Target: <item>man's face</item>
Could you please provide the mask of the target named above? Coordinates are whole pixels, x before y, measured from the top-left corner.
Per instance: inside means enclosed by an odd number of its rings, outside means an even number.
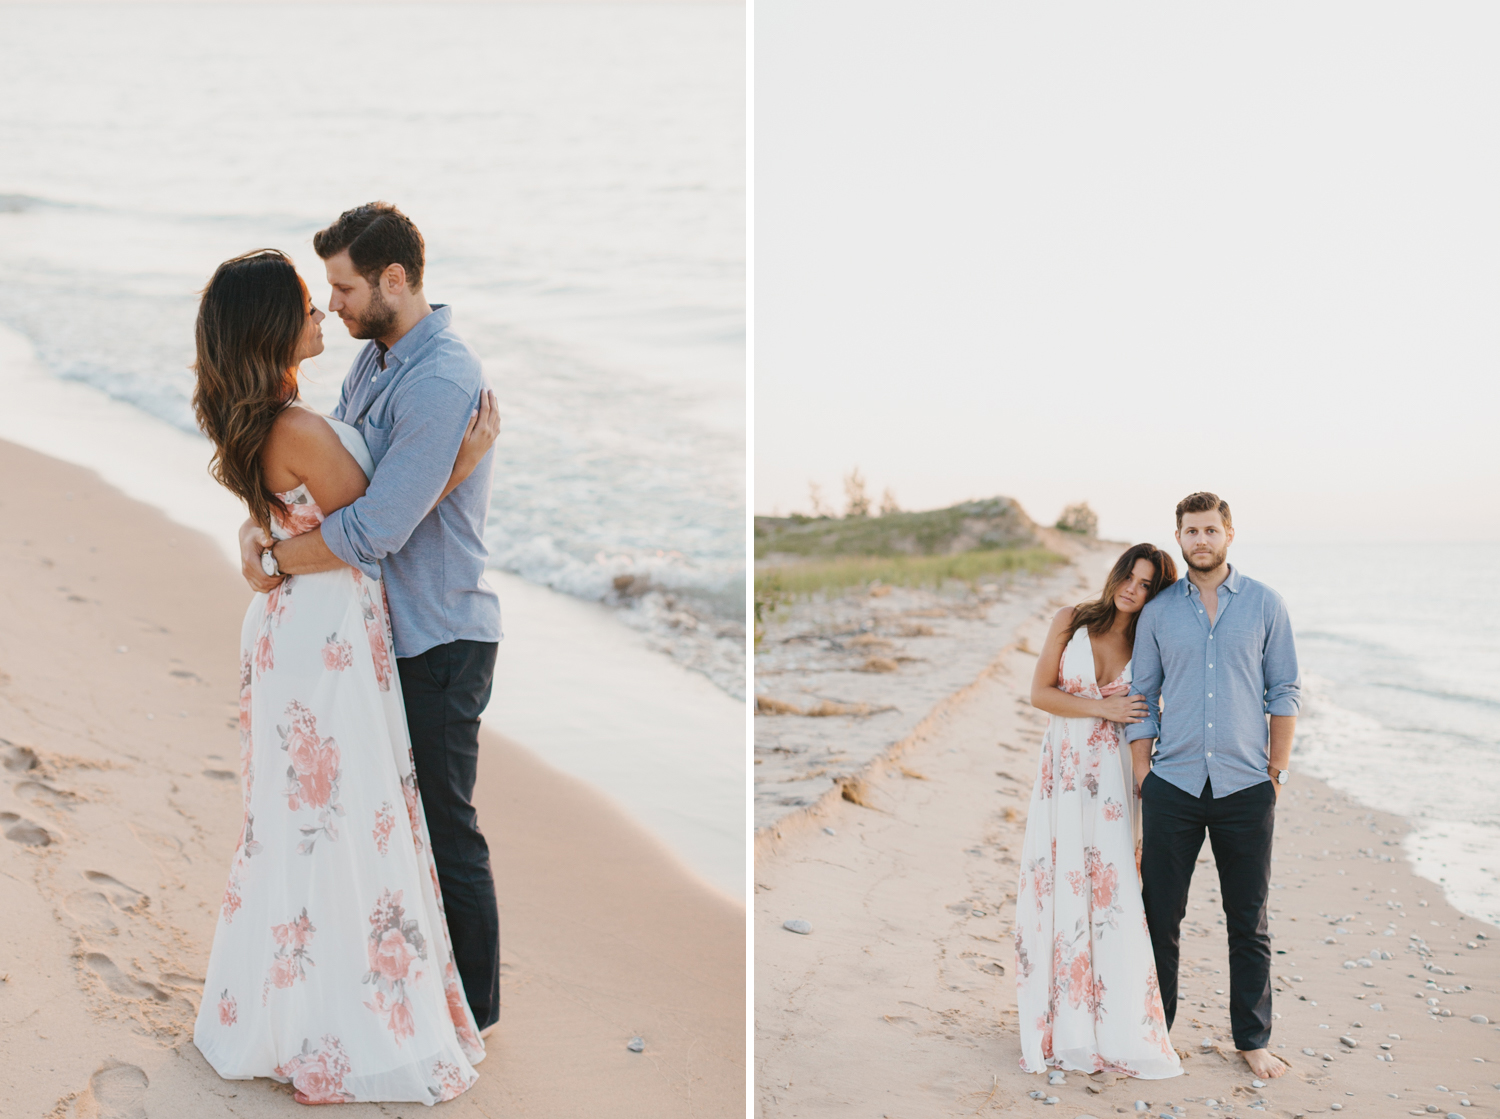
[[[1181,525],[1175,534],[1185,562],[1192,568],[1199,571],[1213,571],[1226,561],[1228,548],[1234,537],[1233,529],[1225,527],[1220,513],[1216,510],[1205,512],[1183,514]]]
[[[356,271],[346,250],[326,259],[325,268],[331,291],[329,303],[330,312],[338,314],[353,338],[363,340],[380,337],[390,332],[397,319],[396,309],[385,299],[378,284],[372,285],[369,280]]]

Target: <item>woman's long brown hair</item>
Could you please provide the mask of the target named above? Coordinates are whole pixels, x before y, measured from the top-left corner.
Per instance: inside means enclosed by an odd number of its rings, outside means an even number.
[[[295,350],[308,318],[307,291],[288,256],[276,250],[263,249],[221,263],[202,294],[196,325],[196,382],[192,404],[199,424],[216,448],[209,469],[215,479],[247,503],[251,517],[269,533],[271,508],[281,503],[265,482],[259,455],[277,417],[296,397]]]
[[[1118,612],[1114,600],[1119,588],[1131,579],[1136,561],[1144,558],[1153,565],[1154,575],[1147,588],[1147,602],[1177,579],[1175,564],[1171,557],[1152,544],[1143,543],[1132,546],[1123,553],[1110,570],[1100,597],[1077,606],[1068,635],[1070,640],[1080,627],[1087,627],[1091,636],[1100,635],[1112,629]],[[1137,622],[1140,615],[1139,610],[1129,618],[1126,633],[1126,642],[1133,644]]]

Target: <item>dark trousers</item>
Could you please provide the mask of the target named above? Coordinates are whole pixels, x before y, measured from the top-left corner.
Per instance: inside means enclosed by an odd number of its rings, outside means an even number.
[[[1271,1034],[1270,938],[1268,934],[1267,907],[1276,794],[1269,780],[1215,800],[1209,783],[1197,797],[1150,773],[1142,784],[1143,848],[1141,871],[1143,904],[1151,936],[1167,1026],[1172,1028],[1177,1004],[1180,932],[1196,860],[1206,829],[1217,864],[1228,939],[1230,973],[1230,1015],[1235,1045],[1240,1051],[1267,1048]]]
[[[477,775],[479,718],[491,695],[497,644],[462,640],[435,647],[418,656],[397,660],[417,776],[456,964],[469,1005],[481,1030],[499,1018],[499,917],[488,847],[471,802]]]

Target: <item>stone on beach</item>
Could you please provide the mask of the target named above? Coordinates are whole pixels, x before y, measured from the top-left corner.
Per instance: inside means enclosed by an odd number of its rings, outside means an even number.
[[[644,1047],[644,1040],[640,1037],[632,1037],[627,1044],[627,1050],[638,1053],[643,1051]]]
[[[783,928],[789,931],[802,935],[809,935],[812,931],[812,926],[808,921],[798,918],[794,918],[783,921]]]

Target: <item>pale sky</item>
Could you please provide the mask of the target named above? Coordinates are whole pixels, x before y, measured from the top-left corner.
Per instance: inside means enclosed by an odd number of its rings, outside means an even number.
[[[1231,501],[1240,540],[1500,539],[1500,392],[1500,8],[1477,4],[1035,4],[758,0],[755,6],[754,507],[758,513],[806,510],[809,479],[837,497],[842,474],[857,463],[876,495],[889,485],[904,508],[928,508],[992,494],[1014,495],[1036,519],[1051,522],[1066,502],[1088,499],[1111,538],[1163,539],[1180,496],[1209,488]]]

